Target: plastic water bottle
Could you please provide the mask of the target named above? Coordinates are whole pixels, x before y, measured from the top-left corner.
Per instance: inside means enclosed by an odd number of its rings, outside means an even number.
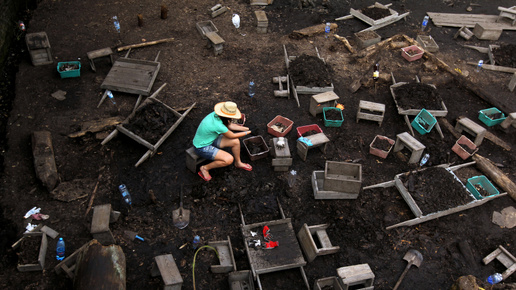
[[[200,237],[197,235],[196,235],[193,240],[192,245],[194,250],[195,250],[199,247],[200,241]]]
[[[120,24],[118,20],[117,16],[113,16],[113,21],[115,28],[116,29],[119,34],[120,32]]]
[[[289,175],[288,178],[288,183],[289,187],[293,187],[296,181],[297,177],[297,172],[295,170],[291,170]]]
[[[119,187],[119,191],[121,192],[123,200],[129,205],[133,204],[132,203],[131,195],[130,194],[125,185],[126,184],[121,184]]]
[[[430,157],[430,154],[426,153],[422,158],[420,164],[420,166],[424,166],[422,165],[426,164]]]
[[[373,76],[373,80],[376,81],[379,79],[379,65],[377,62],[374,67]]]
[[[422,21],[422,26],[421,30],[424,31],[426,28],[429,20],[429,16],[425,16],[423,22]]]
[[[255,85],[254,81],[251,80],[249,84],[249,91],[248,93],[250,97],[254,97],[255,93]]]
[[[111,91],[109,90],[108,89],[106,93],[112,103],[116,105],[116,103],[114,99],[114,97]]]
[[[65,257],[65,243],[62,237],[60,237],[57,243],[56,248],[56,258],[58,261],[62,261]]]
[[[480,72],[483,65],[483,60],[479,60],[478,64],[477,65],[476,72]]]
[[[491,275],[487,278],[487,282],[492,285],[496,284],[502,281],[503,279],[503,278],[502,274],[498,273],[494,273],[496,274]]]
[[[331,30],[331,26],[330,22],[327,22],[325,28],[325,38],[328,38]]]

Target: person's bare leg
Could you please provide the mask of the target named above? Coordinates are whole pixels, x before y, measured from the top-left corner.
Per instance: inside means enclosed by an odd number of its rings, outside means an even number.
[[[215,156],[215,160],[208,164],[200,167],[200,170],[203,175],[204,176],[209,179],[212,176],[209,174],[209,170],[216,168],[224,167],[229,165],[232,164],[234,159],[232,155],[222,150],[219,150]]]
[[[242,162],[241,159],[240,155],[241,149],[240,151],[241,146],[240,141],[239,139],[230,139],[223,136],[221,142],[221,147],[224,148],[230,147],[233,154],[234,159],[235,163],[235,166],[240,168],[243,167],[250,166],[247,164]]]

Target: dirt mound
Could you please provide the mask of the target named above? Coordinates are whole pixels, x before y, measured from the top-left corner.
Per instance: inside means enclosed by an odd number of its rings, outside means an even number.
[[[289,72],[295,85],[297,86],[318,87],[324,87],[331,86],[332,81],[331,80],[329,67],[318,57],[303,54],[290,62],[289,67]]]

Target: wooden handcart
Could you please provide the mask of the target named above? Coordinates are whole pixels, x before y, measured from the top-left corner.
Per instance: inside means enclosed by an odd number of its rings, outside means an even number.
[[[469,203],[452,208],[424,215],[417,204],[403,184],[400,178],[404,173],[395,176],[394,180],[369,186],[363,188],[364,190],[376,188],[386,188],[395,186],[398,190],[416,218],[405,221],[386,227],[387,230],[403,226],[410,226],[418,224],[462,211],[479,206],[493,199],[506,195],[506,192],[480,199],[476,199],[470,192],[472,199]],[[464,167],[476,164],[476,161],[471,162],[459,165],[448,167],[448,164],[438,165],[445,168],[460,182],[452,171],[454,171]],[[466,190],[465,186],[463,190]]]
[[[361,10],[356,10],[352,8],[350,10],[350,15],[345,16],[334,19],[337,21],[340,20],[346,20],[355,17],[370,25],[370,27],[365,29],[361,31],[376,30],[391,24],[403,18],[404,18],[410,14],[410,11],[400,15],[395,11],[393,9],[389,8],[392,4],[391,3],[384,5],[380,3],[376,2],[375,4],[368,7],[369,8],[375,8],[389,9],[390,15],[380,19],[375,20],[362,13]]]
[[[299,268],[307,289],[311,289],[303,267],[306,263],[291,222],[291,218],[286,218],[278,200],[277,200],[282,219],[270,221],[251,224],[246,225],[242,211],[239,204],[242,225],[241,229],[252,274],[257,283],[260,290],[262,289],[260,278],[260,274],[270,273],[295,268]],[[279,242],[278,248],[271,249],[257,248],[251,248],[250,246],[262,233],[264,226],[269,227],[274,240]],[[253,236],[252,232],[258,232]]]
[[[333,83],[327,87],[311,87],[295,85],[292,78],[292,74],[288,73],[290,80],[291,90],[295,99],[297,103],[298,107],[300,107],[299,99],[297,94],[317,94],[329,91],[333,91],[334,89]],[[283,45],[284,51],[284,55],[286,67],[288,72],[290,63],[298,57],[294,56],[289,56],[286,49],[285,45]],[[321,59],[325,64],[325,59],[321,58],[317,48],[315,48],[318,58]]]
[[[158,94],[166,85],[166,82],[155,92],[148,98],[134,111],[120,124],[116,126],[116,129],[111,132],[102,142],[101,144],[104,145],[112,139],[117,136],[118,132],[121,132],[137,142],[142,145],[148,148],[148,150],[139,160],[135,165],[136,168],[147,159],[156,153],[159,147],[171,134],[179,125],[196,104],[197,103],[192,104],[183,114],[181,114],[172,108],[155,98]],[[172,112],[178,118],[176,121],[157,142],[153,144],[127,129],[123,126],[129,124],[137,112],[150,103],[156,103],[160,104]]]
[[[129,49],[125,56],[116,60],[100,87],[105,90],[103,95],[97,107],[98,108],[104,101],[106,99],[108,90],[140,95],[139,96],[133,111],[138,107],[143,97],[149,95],[160,68],[160,63],[157,61],[159,57],[159,51],[154,61],[132,59],[128,58],[131,49]]]
[[[416,135],[415,134],[408,116],[417,116],[423,108],[418,108],[404,109],[399,106],[394,91],[398,87],[399,87],[409,83],[405,82],[399,82],[397,83],[391,71],[391,76],[393,84],[390,87],[391,94],[393,98],[397,108],[399,114],[403,116],[405,121],[408,126],[412,136]],[[448,112],[446,107],[443,101],[441,101],[442,108],[439,110],[434,110],[426,109],[432,116],[437,117],[445,117]],[[436,122],[435,126],[441,138],[445,138],[440,127],[439,122]],[[416,75],[416,82],[420,82],[419,78]],[[430,84],[428,85],[436,89],[434,85]]]

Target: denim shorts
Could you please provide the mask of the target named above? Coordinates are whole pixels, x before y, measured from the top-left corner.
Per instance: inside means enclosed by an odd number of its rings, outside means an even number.
[[[219,151],[220,150],[219,148],[221,143],[222,135],[219,135],[214,141],[211,145],[208,145],[204,147],[199,148],[195,148],[195,153],[199,156],[205,159],[214,160],[216,155]]]

